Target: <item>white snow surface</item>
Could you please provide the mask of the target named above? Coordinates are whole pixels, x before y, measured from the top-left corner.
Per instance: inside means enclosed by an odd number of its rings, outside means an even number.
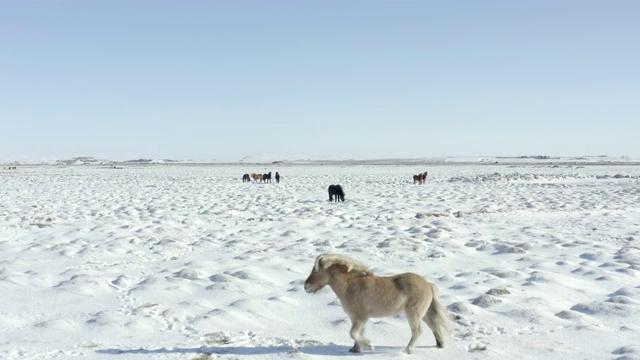
[[[272,164],[191,166],[185,165],[153,165],[116,168],[77,166],[36,166],[0,171],[0,359],[320,359],[365,356],[372,359],[640,359],[640,165],[577,166],[469,164],[424,165],[300,165]],[[330,287],[310,295],[302,288],[317,255],[327,252],[345,254],[370,266],[378,276],[414,271],[436,285],[454,321],[451,339],[441,350],[425,325],[414,356],[403,352],[411,334],[405,315],[369,320],[365,333],[376,348],[361,355],[351,354],[350,321]],[[271,172],[283,175],[280,183],[241,182],[242,174]],[[328,202],[327,186],[341,183],[347,196],[344,203]],[[429,171],[425,185],[413,184],[412,175]]]

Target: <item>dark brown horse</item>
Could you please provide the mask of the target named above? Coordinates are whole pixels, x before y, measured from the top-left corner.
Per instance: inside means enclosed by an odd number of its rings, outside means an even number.
[[[341,186],[342,185],[330,185],[328,189],[329,197],[329,201],[334,201],[334,196],[335,198],[335,202],[339,202],[340,201],[344,202],[345,196],[345,194]]]
[[[249,174],[244,174],[242,178],[243,183],[246,182],[250,182],[251,180],[251,178]]]
[[[413,180],[414,184],[418,183],[419,184],[424,184],[425,180],[426,182],[427,174],[429,174],[425,171],[426,172],[417,175],[413,175]]]

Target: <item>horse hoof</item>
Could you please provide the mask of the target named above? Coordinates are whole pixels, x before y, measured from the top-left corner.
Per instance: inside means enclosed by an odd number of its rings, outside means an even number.
[[[359,353],[361,352],[359,348],[358,350],[355,346],[351,348],[350,347],[349,352],[355,353]]]

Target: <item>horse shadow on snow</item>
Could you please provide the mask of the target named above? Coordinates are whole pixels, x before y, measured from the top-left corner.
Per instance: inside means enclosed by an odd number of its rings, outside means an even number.
[[[404,352],[404,347],[400,346],[395,347],[391,346],[375,346],[374,350],[360,353],[353,353],[348,351],[349,345],[326,344],[326,345],[295,347],[287,346],[266,346],[244,347],[231,346],[229,347],[202,347],[186,348],[132,349],[116,349],[116,348],[96,350],[96,353],[107,355],[122,356],[136,355],[171,354],[192,354],[197,355],[201,354],[206,355],[212,354],[223,355],[252,355],[257,356],[275,354],[292,354],[301,353],[311,355],[334,356],[364,356],[374,354]],[[416,348],[435,348],[435,346],[419,346]]]

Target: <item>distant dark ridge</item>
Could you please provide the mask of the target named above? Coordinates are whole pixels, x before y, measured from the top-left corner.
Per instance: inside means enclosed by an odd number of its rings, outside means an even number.
[[[123,162],[126,163],[152,163],[160,161],[168,163],[176,163],[181,161],[176,160],[164,159],[160,160],[150,159],[138,159],[136,160],[127,160]]]

